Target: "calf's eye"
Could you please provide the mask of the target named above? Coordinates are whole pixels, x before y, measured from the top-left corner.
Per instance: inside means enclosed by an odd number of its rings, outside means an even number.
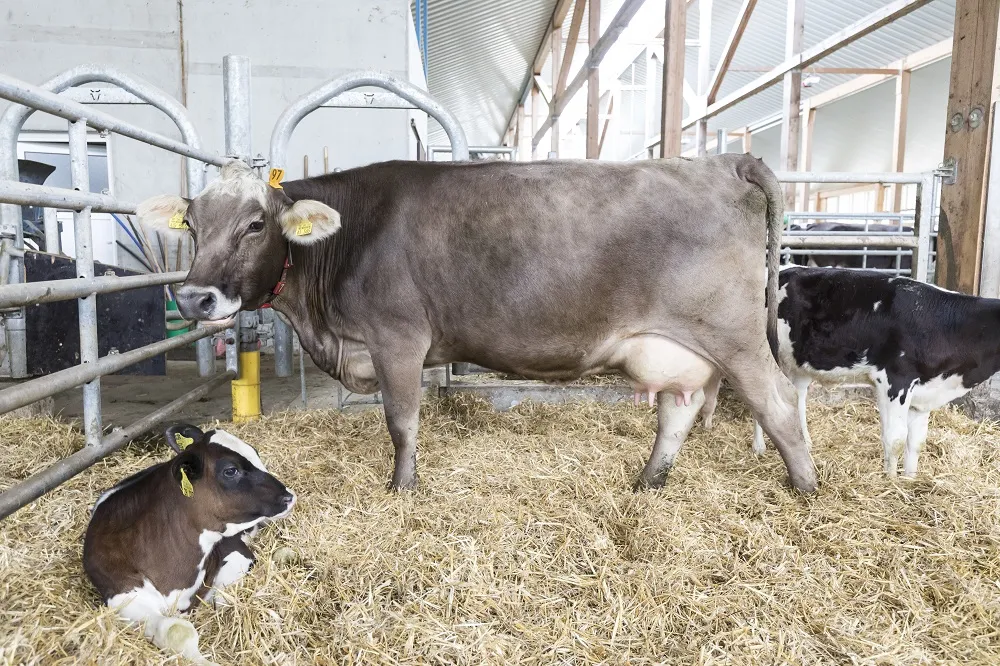
[[[249,232],[257,233],[263,230],[265,225],[263,220],[256,220],[249,225]]]
[[[234,478],[238,475],[239,471],[236,467],[232,466],[226,467],[223,471],[223,475],[227,478]]]

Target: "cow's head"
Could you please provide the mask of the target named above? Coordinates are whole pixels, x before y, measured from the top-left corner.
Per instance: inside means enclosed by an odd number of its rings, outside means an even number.
[[[263,304],[280,278],[288,251],[288,243],[308,245],[333,235],[340,229],[340,214],[322,202],[311,200],[292,201],[282,189],[273,187],[256,176],[246,164],[234,159],[222,168],[220,177],[205,188],[201,194],[190,200],[174,195],[157,196],[140,203],[137,211],[141,224],[170,238],[182,234],[192,234],[195,244],[195,258],[185,283],[176,292],[178,308],[185,318],[197,320],[224,320],[240,310],[253,310]]]
[[[225,431],[213,430],[205,432],[193,425],[179,424],[168,429],[166,433],[168,443],[177,453],[170,466],[172,476],[186,499],[182,506],[201,528],[231,536],[263,522],[283,517],[289,513],[295,501],[295,496],[276,478],[267,472],[253,447]]]

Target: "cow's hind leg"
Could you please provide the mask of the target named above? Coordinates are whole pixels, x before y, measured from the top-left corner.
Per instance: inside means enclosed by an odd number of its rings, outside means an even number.
[[[635,490],[662,487],[678,453],[693,425],[705,401],[705,392],[699,388],[692,397],[690,404],[686,405],[681,401],[675,401],[673,395],[665,391],[657,393],[657,403],[658,427],[655,442],[648,462],[634,485]]]
[[[381,389],[386,422],[394,448],[394,466],[392,478],[388,486],[391,490],[414,490],[417,485],[416,459],[423,357],[379,353],[373,353],[373,360]]]
[[[737,392],[750,408],[754,416],[775,445],[784,462],[793,486],[802,492],[814,492],[817,487],[816,472],[796,410],[796,393],[792,384],[781,372],[766,346],[762,346],[756,353],[748,351],[732,356],[720,365]]]
[[[721,373],[716,371],[704,388],[705,401],[701,413],[703,427],[707,430],[711,430],[714,423],[714,414],[717,408],[718,396],[721,384]]]

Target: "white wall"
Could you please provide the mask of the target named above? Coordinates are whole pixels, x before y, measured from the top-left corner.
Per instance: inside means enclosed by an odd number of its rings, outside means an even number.
[[[378,68],[425,87],[408,0],[353,0],[349,2],[310,0],[249,3],[243,0],[90,0],[76,3],[63,0],[0,0],[0,14],[8,20],[0,26],[2,72],[38,84],[79,63],[107,64],[152,83],[177,99],[182,99],[181,28],[183,32],[187,79],[187,106],[206,150],[224,152],[222,57],[228,54],[248,54],[252,63],[252,128],[254,153],[268,156],[271,130],[281,111],[298,97],[333,77],[359,69]],[[426,144],[426,114],[401,110],[319,109],[300,123],[288,147],[287,180],[302,175],[303,155],[309,155],[311,176],[321,172],[323,147],[329,150],[331,168],[347,168],[377,161],[416,158],[416,146],[409,120],[414,118]],[[183,175],[181,157],[114,135],[110,140],[115,195],[135,202],[160,192],[180,192]],[[100,107],[137,125],[180,139],[173,125],[159,110],[137,106]],[[35,113],[24,129],[66,131],[65,121]]]

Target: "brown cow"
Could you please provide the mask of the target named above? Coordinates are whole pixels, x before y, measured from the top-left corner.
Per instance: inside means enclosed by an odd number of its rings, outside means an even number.
[[[83,568],[107,605],[129,622],[143,622],[145,635],[162,649],[207,664],[199,651],[197,633],[191,622],[169,615],[189,609],[199,598],[213,603],[216,590],[232,584],[246,574],[255,559],[246,542],[262,522],[281,518],[290,512],[296,496],[266,470],[253,447],[223,430],[204,431],[186,424],[167,429],[167,440],[178,455],[127,478],[99,496],[84,539]],[[193,440],[183,451],[176,441],[178,434]]]
[[[192,200],[165,194],[139,206],[142,222],[161,231],[193,234],[197,253],[185,283],[177,292],[179,308],[187,319],[216,320],[270,303],[290,320],[314,362],[355,393],[382,392],[388,429],[395,448],[394,489],[416,486],[416,447],[422,368],[452,362],[470,362],[502,372],[549,381],[568,381],[593,373],[621,371],[637,390],[660,393],[658,435],[637,487],[660,487],[704,400],[703,387],[721,370],[776,442],[796,489],[815,490],[815,472],[795,411],[795,390],[774,361],[765,331],[777,322],[774,308],[783,208],[781,189],[772,172],[753,156],[730,154],[695,160],[679,159],[619,163],[587,161],[448,163],[386,162],[271,187],[238,161],[225,166],[219,178]],[[772,308],[765,310],[765,281]]]

